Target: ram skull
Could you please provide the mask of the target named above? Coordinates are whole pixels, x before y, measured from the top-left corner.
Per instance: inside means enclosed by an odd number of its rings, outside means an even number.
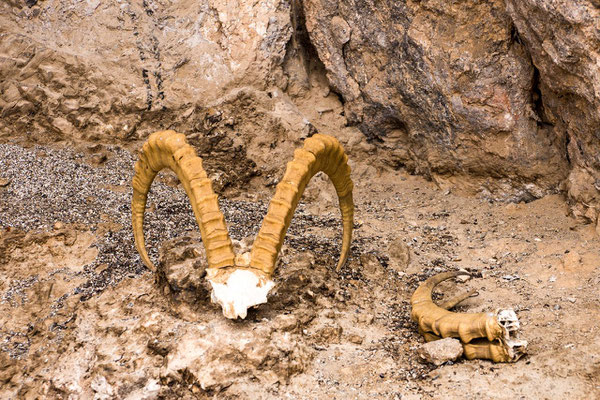
[[[267,302],[267,295],[274,286],[272,279],[280,249],[298,203],[308,182],[316,173],[323,171],[334,184],[339,200],[343,224],[343,233],[341,253],[336,270],[340,270],[348,256],[352,235],[354,207],[352,196],[353,184],[351,180],[347,157],[338,140],[329,135],[317,134],[305,140],[303,148],[295,150],[293,161],[288,163],[285,175],[277,186],[275,194],[269,205],[268,211],[250,252],[235,255],[224,217],[218,205],[218,198],[212,188],[212,182],[203,168],[202,160],[186,141],[185,135],[170,131],[160,131],[152,134],[142,148],[139,159],[135,165],[135,174],[133,179],[132,222],[136,248],[146,266],[156,273],[156,268],[150,260],[145,246],[143,224],[148,192],[157,173],[167,167],[176,173],[190,200],[205,248],[208,265],[206,277],[212,287],[211,300],[220,305],[226,318],[246,318],[248,308]]]
[[[453,307],[473,294],[473,292],[460,295],[438,306],[432,299],[432,291],[439,283],[457,276],[467,274],[463,271],[453,271],[438,274],[428,279],[417,288],[411,299],[411,317],[418,325],[418,329],[427,342],[448,337],[459,338],[463,346],[465,356],[469,359],[478,358],[489,359],[495,362],[515,362],[526,353],[527,341],[518,338],[520,325],[515,312],[511,309],[504,309],[493,312],[479,313],[460,313],[448,311]]]

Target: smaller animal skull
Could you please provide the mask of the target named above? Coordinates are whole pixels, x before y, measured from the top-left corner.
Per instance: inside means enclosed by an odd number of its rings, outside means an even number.
[[[518,339],[520,325],[515,312],[511,309],[496,310],[495,312],[481,313],[456,313],[448,310],[471,295],[472,292],[448,301],[439,306],[434,303],[431,296],[433,290],[439,283],[459,275],[465,275],[465,271],[454,271],[438,274],[428,279],[417,288],[411,299],[412,310],[411,317],[418,325],[419,332],[423,335],[426,341],[431,341],[449,337],[459,338],[463,345],[465,356],[469,359],[477,358],[490,359],[496,362],[515,362],[526,353],[527,341]]]

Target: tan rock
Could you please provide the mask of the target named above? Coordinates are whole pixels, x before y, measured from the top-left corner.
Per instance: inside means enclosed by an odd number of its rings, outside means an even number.
[[[344,99],[345,114],[351,124],[356,124],[367,137],[379,141],[379,147],[388,152],[378,155],[394,166],[401,165],[441,180],[450,175],[477,175],[474,184],[485,187],[490,197],[517,200],[531,200],[557,188],[568,172],[563,132],[554,132],[545,122],[543,114],[532,95],[535,69],[528,57],[526,45],[515,40],[510,17],[503,0],[481,2],[474,0],[451,3],[441,1],[415,2],[357,2],[340,6],[334,0],[308,0],[303,2],[310,39],[326,69],[330,84]],[[352,30],[349,38],[343,34],[346,25]]]
[[[449,361],[454,361],[463,355],[463,347],[459,340],[452,338],[445,338],[443,339],[434,341],[423,344],[417,351],[420,358],[425,361],[433,364],[437,366]]]
[[[597,33],[600,10],[596,1],[542,0],[506,0],[507,11],[513,21],[519,36],[525,45],[537,70],[534,78],[539,80],[536,95],[541,122],[547,127],[549,137],[565,141],[570,162],[572,167],[567,184],[568,195],[572,201],[574,214],[591,222],[595,221],[600,209],[600,161],[597,156],[600,152],[600,143],[597,136],[597,128],[600,124],[600,93],[599,89],[600,73],[598,66],[597,48],[600,44],[600,38]]]
[[[351,343],[359,345],[362,344],[364,340],[364,336],[353,334],[352,334],[348,336],[348,339]]]
[[[582,262],[581,256],[578,252],[574,251],[570,251],[570,252],[564,255],[562,261],[563,266],[564,270],[572,273],[576,272],[580,269],[581,265],[581,260]]]
[[[324,344],[335,344],[340,343],[341,336],[343,331],[342,327],[337,324],[332,325],[328,325],[318,330],[315,336],[319,343]]]

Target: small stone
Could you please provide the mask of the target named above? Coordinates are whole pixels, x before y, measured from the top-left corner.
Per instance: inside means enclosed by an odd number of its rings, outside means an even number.
[[[322,108],[317,108],[317,110],[316,111],[321,115],[328,112],[333,112],[333,109],[330,107],[320,107]]]
[[[11,182],[11,180],[9,179],[0,178],[0,187],[4,187],[8,186]]]
[[[54,224],[54,229],[56,230],[60,230],[64,228],[64,224],[61,222],[59,221]]]
[[[389,244],[388,252],[390,260],[390,267],[394,270],[400,272],[404,272],[410,264],[410,249],[402,239],[398,238]]]
[[[377,258],[374,254],[367,253],[360,256],[360,261],[363,268],[363,271],[366,277],[370,279],[375,279],[383,277],[385,275],[385,271],[383,267]]]
[[[463,355],[463,347],[459,340],[452,338],[445,338],[443,339],[423,344],[422,346],[417,349],[418,356],[423,360],[438,366],[449,361],[454,361]]]
[[[557,280],[556,276],[552,276],[547,280],[551,283],[552,283],[556,282],[556,278]]]
[[[99,274],[103,272],[104,270],[108,269],[108,264],[104,263],[97,265],[94,270],[97,274]]]
[[[341,326],[336,324],[332,325],[329,325],[322,328],[317,331],[315,335],[315,339],[321,344],[339,344],[343,330]]]
[[[363,343],[364,339],[364,337],[359,335],[353,334],[352,334],[348,336],[348,339],[351,343],[360,345],[361,344]]]
[[[298,318],[294,315],[288,314],[281,314],[276,316],[274,320],[274,325],[278,331],[287,332],[293,331],[297,329],[300,325]]]
[[[356,316],[356,321],[360,323],[363,323],[369,325],[373,322],[374,318],[372,314],[368,314],[362,313]]]
[[[562,262],[564,270],[570,272],[577,272],[581,265],[581,257],[579,253],[575,251],[570,251],[570,252],[564,255]]]
[[[566,300],[572,303],[575,303],[576,302],[576,298],[572,297],[567,297]]]
[[[92,164],[97,166],[103,164],[107,159],[107,155],[103,153],[99,153],[101,154],[95,154],[90,157],[90,160]]]
[[[458,275],[456,278],[456,280],[462,283],[464,283],[471,279],[471,276],[467,274],[463,275]]]

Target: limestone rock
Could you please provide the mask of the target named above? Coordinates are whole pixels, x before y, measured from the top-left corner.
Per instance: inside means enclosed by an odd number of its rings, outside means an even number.
[[[445,338],[443,339],[434,341],[423,344],[418,350],[419,357],[425,361],[433,364],[437,366],[449,361],[454,361],[463,355],[463,347],[459,340],[452,338]]]
[[[164,287],[166,293],[170,293],[174,300],[181,301],[188,303],[193,303],[203,296],[207,296],[204,279],[206,272],[207,265],[205,251],[199,233],[191,233],[188,235],[164,242],[160,250],[159,262],[157,267],[159,279]]]
[[[129,141],[144,137],[151,132],[182,121],[188,132],[193,131],[197,120],[196,104],[206,107],[231,92],[232,88],[251,87],[262,92],[272,85],[284,86],[282,65],[291,31],[289,3],[281,0],[239,2],[236,6],[213,0],[200,1],[172,0],[156,2],[70,2],[48,0],[33,9],[26,7],[24,2],[0,3],[0,24],[4,28],[0,43],[0,137],[30,132],[27,139],[39,142],[50,142],[58,140]]]
[[[341,335],[342,337],[343,328],[339,324],[335,323],[335,324],[326,326],[320,329],[316,332],[315,337],[316,341],[321,344],[336,344],[340,343]]]
[[[221,321],[216,324],[201,326],[191,330],[178,340],[176,349],[167,356],[165,365],[161,372],[161,377],[167,381],[186,382],[190,380],[204,390],[222,390],[246,375],[250,375],[264,383],[286,382],[288,378],[304,370],[306,362],[310,360],[306,348],[291,338],[289,334],[274,332],[270,330],[251,332],[241,332],[234,327],[228,326],[228,321]]]

